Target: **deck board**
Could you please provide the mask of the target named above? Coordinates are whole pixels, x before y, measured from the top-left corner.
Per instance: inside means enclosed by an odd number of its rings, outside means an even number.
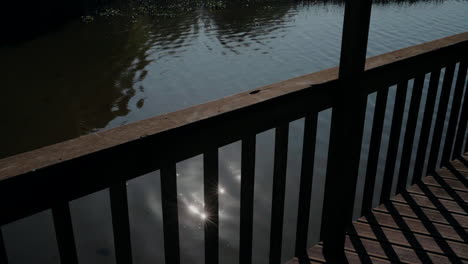
[[[424,222],[419,219],[415,219],[402,216],[399,217],[400,219],[392,216],[392,215],[379,212],[374,212],[372,217],[365,217],[358,220],[358,222],[367,223],[395,229],[399,229],[403,231],[410,231],[419,234],[427,235],[431,236],[438,237],[450,240],[463,243],[463,242],[468,243],[459,233],[460,231],[465,232],[467,231],[457,228],[447,225],[436,223],[432,223],[433,227],[440,233],[435,234],[426,227]],[[400,221],[403,221],[407,226],[402,226]]]
[[[454,213],[458,214],[467,215],[467,214],[455,201],[451,201],[443,199],[434,198],[434,197],[418,195],[410,193],[405,193],[408,195],[404,198],[403,195],[398,195],[392,198],[392,201],[399,202],[404,204],[413,205],[426,208],[435,209],[439,211],[447,211],[453,214]]]
[[[444,189],[439,187],[429,186],[426,187],[431,191],[432,195],[427,195],[428,196],[434,196],[439,199],[443,199],[452,200],[453,198],[452,194],[448,192]],[[414,185],[409,188],[406,190],[410,193],[422,195],[426,195],[424,192],[418,185]],[[454,190],[453,192],[461,198],[464,202],[468,202],[468,193]]]
[[[419,219],[423,221],[429,221],[429,222],[445,224],[449,225],[453,225],[442,213],[438,211],[433,209],[420,207],[420,211],[426,216],[426,219],[422,219],[412,210],[410,206],[406,204],[402,204],[391,201],[392,202],[388,203],[394,205],[402,216],[411,217],[409,218]],[[468,217],[461,215],[452,215],[451,219],[459,223],[459,226],[465,228],[463,229],[468,229]],[[387,209],[384,206],[380,206],[374,209],[375,212],[382,212],[389,213]]]
[[[442,168],[432,175],[425,177],[422,183],[410,187],[403,193],[393,197],[390,201],[377,207],[369,214],[360,218],[352,224],[351,230],[347,234],[345,245],[345,254],[349,263],[435,263],[439,264],[450,263],[468,263],[468,212],[467,208],[468,194],[468,169],[466,161],[467,157],[465,154],[461,159],[453,161],[447,168]],[[322,254],[322,244],[320,243],[308,250],[310,263],[326,263],[325,259]],[[300,263],[296,260],[291,260],[290,264]]]

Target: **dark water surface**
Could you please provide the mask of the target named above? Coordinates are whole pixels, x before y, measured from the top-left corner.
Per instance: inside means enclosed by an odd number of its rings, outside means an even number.
[[[197,9],[177,16],[117,16],[108,18],[96,17],[93,22],[72,21],[55,31],[16,45],[0,48],[0,157],[12,155],[89,133],[122,125],[297,76],[338,65],[343,16],[343,5],[331,2],[307,2],[244,7],[232,7],[222,10]],[[368,57],[468,30],[468,2],[459,0],[441,1],[389,2],[374,4],[369,39]],[[161,215],[159,171],[128,182],[130,213],[135,263],[164,263]],[[203,263],[203,225],[206,220],[203,211],[203,170],[202,157],[198,156],[177,164],[182,262]],[[113,242],[108,193],[104,191],[71,202],[76,240],[81,263],[114,263]],[[238,262],[240,170],[240,143],[235,143],[220,149],[220,244],[221,264]],[[12,263],[59,263],[50,212],[47,211],[3,227],[7,248]],[[257,157],[255,186],[254,241],[254,263],[267,263],[271,204],[273,146],[274,130],[257,135]],[[289,259],[293,254],[303,122],[299,119],[290,125],[283,259]],[[317,242],[319,228],[330,114],[329,110],[320,113],[309,243]],[[368,111],[370,115],[376,95],[370,95]],[[26,247],[32,254],[23,254]],[[387,112],[391,115],[391,101]],[[390,90],[390,101],[395,91]]]

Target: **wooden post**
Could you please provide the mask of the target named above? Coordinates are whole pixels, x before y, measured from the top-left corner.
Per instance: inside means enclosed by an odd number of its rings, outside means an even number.
[[[333,106],[330,143],[325,187],[324,208],[322,219],[322,236],[324,244],[323,253],[329,263],[344,263],[345,226],[351,222],[352,212],[358,171],[367,98],[367,94],[361,88],[361,79],[364,73],[372,0],[346,0],[339,72],[339,83],[335,95],[336,99]]]

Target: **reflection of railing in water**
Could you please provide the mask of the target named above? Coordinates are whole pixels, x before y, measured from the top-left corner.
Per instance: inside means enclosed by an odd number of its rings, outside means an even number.
[[[254,90],[114,129],[89,135],[26,153],[0,160],[0,226],[52,207],[56,232],[62,263],[78,263],[68,201],[110,187],[111,204],[117,263],[131,263],[131,250],[126,181],[155,170],[161,171],[164,234],[166,263],[179,263],[179,234],[175,163],[200,154],[204,155],[204,184],[207,219],[205,227],[205,254],[207,263],[218,263],[218,148],[238,140],[242,141],[240,261],[245,264],[251,261],[252,249],[253,195],[256,134],[272,128],[276,129],[272,204],[270,262],[279,262],[281,255],[283,217],[289,122],[305,117],[304,143],[296,240],[296,256],[307,248],[307,234],[318,112],[336,106],[337,67],[270,85]],[[375,171],[382,133],[381,123],[385,108],[388,86],[398,84],[381,201],[389,199],[393,173],[397,158],[397,143],[403,138],[403,153],[397,186],[398,192],[405,189],[413,143],[424,76],[431,72],[431,80],[424,110],[422,127],[416,157],[414,183],[421,179],[426,153],[429,152],[429,172],[434,170],[441,149],[443,165],[461,153],[467,125],[468,107],[467,91],[462,101],[467,66],[468,32],[400,50],[368,59],[362,80],[363,94],[378,93],[368,161],[368,169],[363,202],[363,212],[370,211],[375,181]],[[400,135],[408,80],[415,78],[405,135]],[[458,69],[447,129],[445,142],[441,142],[455,69]],[[441,68],[446,68],[437,110],[435,104]],[[340,196],[333,188],[337,183],[327,183],[325,197]],[[433,112],[437,111],[431,144],[428,144]],[[4,247],[0,242],[0,263],[6,263]],[[325,201],[324,208],[329,209],[335,201]]]

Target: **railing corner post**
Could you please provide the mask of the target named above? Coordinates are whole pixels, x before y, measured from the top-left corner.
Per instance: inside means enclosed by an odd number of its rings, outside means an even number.
[[[358,173],[367,99],[367,92],[362,88],[361,81],[364,73],[372,0],[346,0],[339,72],[339,83],[337,89],[337,97],[333,107],[326,180],[322,222],[323,253],[328,263],[345,263],[344,245],[347,225],[351,222],[355,191]]]

